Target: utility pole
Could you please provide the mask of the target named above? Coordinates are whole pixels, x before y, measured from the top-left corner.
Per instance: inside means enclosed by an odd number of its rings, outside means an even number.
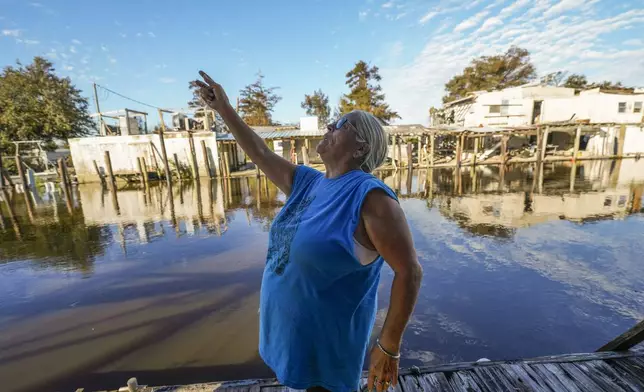
[[[93,83],[93,87],[94,93],[95,102],[96,110],[99,116],[99,132],[101,136],[106,136],[102,133],[104,133],[104,128],[102,116],[99,105],[99,103],[97,91],[97,87],[96,83]]]

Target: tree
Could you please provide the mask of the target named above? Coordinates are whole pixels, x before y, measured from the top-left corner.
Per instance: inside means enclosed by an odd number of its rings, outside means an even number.
[[[567,78],[564,83],[563,86],[569,88],[582,89],[586,89],[588,86],[588,82],[586,76],[581,74],[572,74],[567,77]]]
[[[265,87],[263,82],[264,76],[260,71],[257,75],[257,80],[240,91],[239,107],[242,117],[247,124],[253,126],[262,126],[273,125],[272,114],[274,107],[281,99],[275,92],[279,87]]]
[[[466,97],[467,94],[475,91],[501,89],[522,85],[532,80],[536,77],[535,66],[531,63],[529,51],[512,45],[504,54],[492,56],[483,56],[476,58],[465,68],[461,74],[455,76],[445,84],[445,89],[447,93],[443,98],[443,103]]]
[[[35,57],[32,64],[24,66],[18,61],[16,67],[11,66],[5,67],[0,76],[0,147],[12,141],[25,140],[42,140],[54,148],[54,140],[87,135],[95,129],[95,125],[89,115],[88,109],[89,105],[87,99],[81,96],[81,92],[74,86],[69,78],[60,78],[56,74],[52,63],[41,57]]]
[[[614,90],[632,92],[635,90],[631,87],[627,87],[623,85],[621,81],[614,82],[608,81],[589,83],[585,75],[581,74],[573,74],[568,77],[563,85],[565,87],[573,88],[582,90],[585,89],[589,89],[600,88],[604,90]]]
[[[364,110],[387,122],[400,117],[396,111],[391,110],[389,106],[385,101],[385,96],[382,92],[382,88],[378,83],[381,79],[378,67],[374,66],[369,67],[367,63],[363,61],[358,61],[353,69],[346,74],[347,81],[346,82],[350,89],[350,93],[343,96],[340,101],[339,107],[341,114],[345,114],[353,110]]]
[[[568,72],[566,71],[555,71],[557,72],[552,72],[547,74],[540,79],[541,84],[551,86],[561,86]]]
[[[317,116],[320,123],[326,125],[329,121],[331,110],[329,103],[329,99],[327,95],[323,93],[321,89],[316,91],[311,95],[305,94],[304,100],[301,104],[301,108],[306,109],[306,114],[310,116]]]
[[[210,121],[214,126],[215,132],[228,132],[228,129],[223,119],[219,113],[215,111],[211,110],[207,110],[200,97],[198,91],[197,86],[193,80],[189,84],[189,88],[192,93],[192,99],[188,103],[188,107],[195,110],[194,115],[195,118],[203,118],[207,114]]]

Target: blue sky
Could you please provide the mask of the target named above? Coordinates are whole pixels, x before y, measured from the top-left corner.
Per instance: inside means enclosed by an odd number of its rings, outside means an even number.
[[[644,8],[641,1],[577,0],[488,0],[455,1],[379,0],[339,1],[334,0],[266,1],[90,1],[68,0],[46,1],[0,0],[0,66],[11,65],[18,59],[27,64],[35,55],[43,55],[53,61],[59,73],[70,78],[90,98],[92,81],[126,95],[156,106],[175,108],[185,107],[190,97],[188,81],[195,78],[199,69],[204,69],[224,86],[233,102],[242,86],[253,82],[260,69],[268,86],[279,86],[282,100],[276,107],[274,119],[283,122],[296,122],[304,113],[300,106],[304,94],[320,88],[329,95],[334,106],[346,90],[344,74],[360,59],[380,67],[387,100],[403,117],[400,123],[427,123],[428,107],[440,104],[444,83],[461,70],[473,57],[501,52],[513,44],[529,49],[539,74],[560,70],[585,73],[591,80],[620,80],[629,85],[644,86]],[[101,109],[105,111],[124,108],[139,109],[153,113],[151,109],[100,91]]]

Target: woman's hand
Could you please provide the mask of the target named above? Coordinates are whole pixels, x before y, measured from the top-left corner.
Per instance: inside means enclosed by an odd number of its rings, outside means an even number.
[[[199,95],[208,106],[221,114],[222,110],[230,106],[228,98],[222,86],[217,83],[204,72],[199,70],[199,73],[205,82],[198,80],[194,82],[199,88]]]
[[[378,392],[386,391],[391,386],[395,386],[398,380],[399,360],[386,355],[376,344],[372,349],[370,355],[370,360],[368,382],[368,391],[373,391],[374,385]]]

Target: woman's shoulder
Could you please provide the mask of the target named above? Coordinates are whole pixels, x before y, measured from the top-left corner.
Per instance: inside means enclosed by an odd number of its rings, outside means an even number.
[[[303,165],[298,165],[295,170],[293,177],[292,193],[299,190],[308,188],[311,185],[324,176],[323,173],[313,168]]]

